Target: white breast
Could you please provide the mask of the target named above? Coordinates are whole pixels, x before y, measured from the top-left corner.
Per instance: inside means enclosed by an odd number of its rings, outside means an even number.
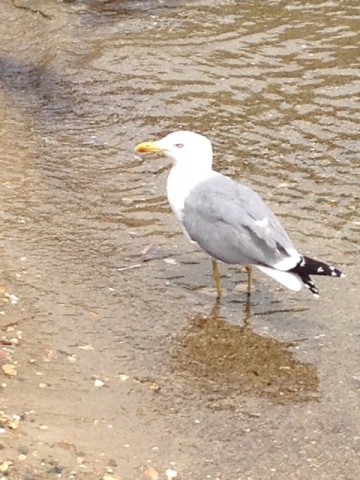
[[[181,166],[174,166],[170,172],[167,181],[167,195],[169,203],[178,221],[182,224],[184,205],[186,199],[190,192],[198,183],[218,174],[218,173],[212,170],[202,171],[196,171],[195,169],[191,171],[187,168],[181,168]]]

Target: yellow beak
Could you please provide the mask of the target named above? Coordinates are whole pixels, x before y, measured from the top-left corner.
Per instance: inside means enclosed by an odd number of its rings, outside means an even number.
[[[146,142],[136,145],[135,150],[135,152],[140,153],[146,153],[159,152],[163,152],[163,150],[161,147],[160,148],[156,142]]]

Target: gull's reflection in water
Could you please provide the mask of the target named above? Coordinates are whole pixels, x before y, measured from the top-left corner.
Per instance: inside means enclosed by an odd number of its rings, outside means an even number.
[[[220,398],[226,398],[233,395],[242,395],[267,398],[276,403],[300,402],[316,400],[319,382],[315,365],[300,362],[291,350],[293,343],[282,342],[275,339],[255,332],[249,325],[250,307],[246,305],[246,320],[243,326],[233,325],[220,316],[220,304],[216,303],[213,308],[210,315],[198,315],[190,319],[189,327],[179,340],[177,346],[173,351],[173,355],[179,375],[183,376],[184,381],[189,381],[199,389],[210,394],[215,394]]]

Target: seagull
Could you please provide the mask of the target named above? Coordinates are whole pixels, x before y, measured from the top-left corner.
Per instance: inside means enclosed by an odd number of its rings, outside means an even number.
[[[310,258],[299,253],[278,219],[257,193],[249,187],[213,170],[212,165],[213,160],[212,145],[209,139],[202,135],[189,131],[177,131],[166,136],[158,141],[140,143],[135,148],[135,152],[142,154],[155,152],[163,154],[172,161],[172,167],[167,180],[167,195],[170,206],[188,240],[202,249],[211,257],[217,297],[221,298],[221,279],[217,260],[229,264],[245,265],[247,273],[247,294],[251,294],[253,266],[292,291],[300,291],[305,285],[316,298],[320,292],[309,275],[340,277],[345,276],[339,269],[317,260]]]

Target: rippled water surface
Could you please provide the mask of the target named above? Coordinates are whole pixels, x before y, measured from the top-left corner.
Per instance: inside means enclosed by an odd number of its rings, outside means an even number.
[[[359,150],[360,118],[359,27],[360,9],[358,2],[202,1],[122,1],[24,2],[4,1],[0,13],[0,183],[2,212],[0,306],[4,338],[3,363],[16,365],[17,376],[3,379],[0,410],[22,416],[18,430],[2,433],[4,458],[11,461],[8,478],[46,478],[60,471],[64,478],[101,479],[105,472],[121,479],[168,478],[173,468],[181,479],[358,479],[360,466],[359,237],[360,167]],[[222,265],[224,297],[216,306],[209,259],[186,242],[170,212],[164,191],[169,164],[164,158],[134,156],[134,144],[180,129],[194,130],[207,135],[214,144],[216,168],[256,189],[276,212],[301,252],[336,264],[348,274],[344,280],[319,278],[320,298],[316,303],[306,291],[295,294],[257,273],[250,315],[244,290],[245,271]],[[26,449],[26,461],[18,457]]]

